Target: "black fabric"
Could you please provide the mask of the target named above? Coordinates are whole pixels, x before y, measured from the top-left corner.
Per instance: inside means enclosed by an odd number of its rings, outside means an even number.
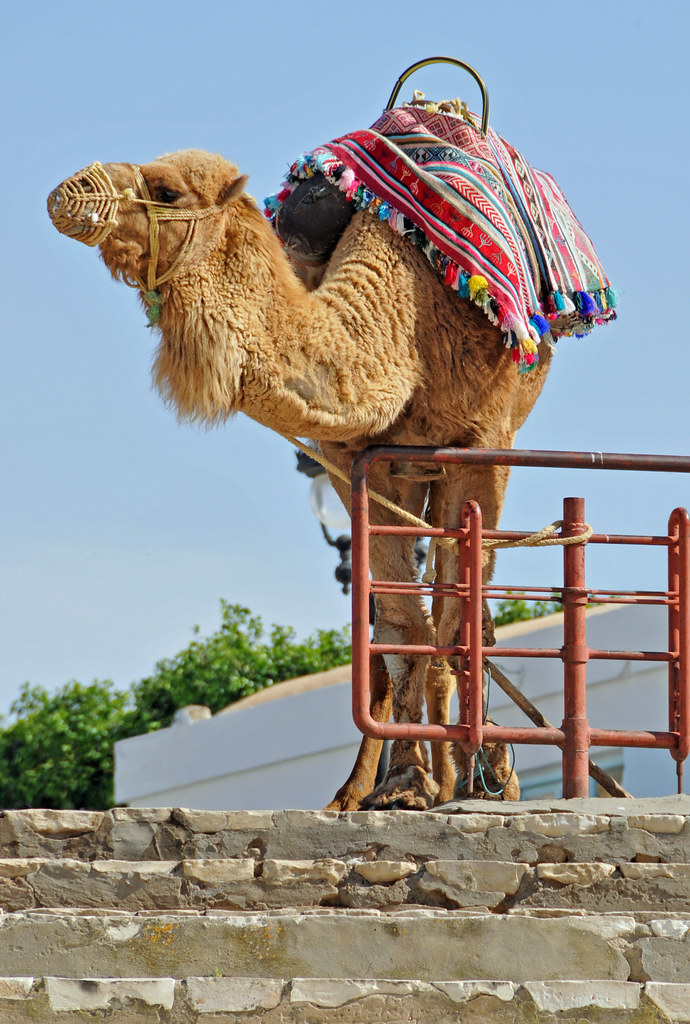
[[[328,260],[355,211],[353,205],[337,187],[328,182],[322,173],[299,183],[278,210],[275,223],[277,232],[290,254],[299,260],[319,264]]]

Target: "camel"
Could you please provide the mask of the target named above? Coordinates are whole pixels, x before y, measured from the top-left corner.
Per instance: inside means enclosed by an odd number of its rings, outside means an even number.
[[[247,179],[228,160],[194,149],[166,155],[140,167],[126,163],[95,164],[68,179],[51,194],[48,210],[58,230],[97,247],[112,276],[137,288],[159,337],[152,377],[163,399],[182,420],[214,425],[240,411],[279,433],[318,440],[324,456],[346,475],[356,454],[370,444],[508,448],[541,392],[551,357],[547,338],[539,343],[539,363],[528,373],[519,375],[503,335],[479,307],[446,287],[421,251],[367,212],[355,212],[337,244],[318,287],[310,291],[296,275],[275,233],[244,188]],[[465,500],[478,500],[486,529],[498,526],[509,470],[504,467],[448,467],[439,475],[407,471],[404,464],[376,464],[371,473],[371,487],[419,517],[425,512],[432,524],[456,528]],[[372,764],[381,742],[365,739],[358,766],[331,806],[345,810],[357,807],[427,809],[452,797],[456,777],[447,750],[433,746],[433,776],[423,744],[409,740],[394,742],[387,777],[372,794]],[[374,665],[374,717],[420,723],[425,694],[430,721],[446,721],[454,681],[447,661],[387,655],[385,664]],[[455,602],[434,601],[433,617],[418,597],[386,595],[377,597],[375,639],[379,643],[455,644],[459,627]],[[414,579],[413,538],[372,537],[371,569],[375,579]],[[456,558],[439,547],[436,566],[440,582],[455,579]],[[372,510],[373,523],[397,522],[389,510],[376,505]],[[350,489],[335,476],[332,483],[347,507]],[[484,577],[492,571],[487,556]]]

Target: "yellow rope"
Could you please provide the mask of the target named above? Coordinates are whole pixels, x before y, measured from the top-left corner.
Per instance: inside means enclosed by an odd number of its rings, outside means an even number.
[[[528,536],[517,540],[482,539],[482,547],[486,550],[493,550],[507,548],[534,547],[539,546],[567,546],[586,542],[593,535],[593,528],[586,523],[584,532],[575,536],[552,536],[553,533],[563,525],[561,519]],[[434,565],[435,550],[439,539],[432,537],[430,539],[425,572],[422,578],[423,583],[433,583],[436,576]],[[457,541],[452,541],[457,547]]]
[[[290,443],[294,445],[323,467],[328,472],[349,485],[351,481],[350,477],[327,459],[319,452],[289,435],[283,435]],[[429,524],[425,521],[376,492],[370,490],[369,494],[372,499],[407,521],[424,531],[428,530]],[[456,545],[456,541],[452,538],[435,538],[444,546]]]
[[[139,278],[137,282],[142,291],[154,292],[161,285],[173,277],[180,267],[194,240],[198,221],[222,211],[223,207],[216,205],[200,209],[181,209],[162,205],[153,201],[148,187],[139,167],[134,167],[135,180],[141,194],[141,198],[137,197],[131,189],[125,189],[120,198],[139,203],[145,206],[149,221],[149,257],[146,287]],[[157,277],[157,270],[160,253],[160,221],[182,220],[188,223],[186,234],[175,260],[163,275]]]
[[[483,545],[490,550],[502,548],[511,548],[554,545],[559,546],[567,546],[587,541],[593,535],[593,529],[589,524],[585,524],[585,531],[581,534],[575,536],[557,537],[551,535],[563,525],[562,519],[553,523],[539,531],[524,538],[513,541],[508,540],[490,539],[483,540]]]
[[[585,532],[576,536],[561,537],[552,535],[562,526],[562,521],[556,521],[541,530],[521,539],[515,540],[483,539],[482,545],[485,550],[495,550],[501,548],[512,548],[542,546],[565,546],[586,542],[593,535],[593,529],[589,524],[585,524]],[[441,537],[430,537],[425,574],[421,577],[424,583],[433,583],[437,575],[433,566],[437,546],[457,552],[459,544],[455,538]],[[319,452],[289,435],[283,435],[289,442],[302,451],[319,464],[328,472],[349,485],[351,481],[349,476],[327,459]],[[371,498],[411,524],[419,527],[421,532],[426,532],[429,527],[428,523],[376,492],[370,490],[369,494]]]

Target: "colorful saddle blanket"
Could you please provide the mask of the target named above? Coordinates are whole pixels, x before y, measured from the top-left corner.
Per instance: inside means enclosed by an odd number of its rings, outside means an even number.
[[[448,286],[477,304],[503,332],[522,373],[537,363],[537,343],[543,334],[550,345],[557,336],[588,334],[595,325],[615,319],[616,292],[612,290],[593,246],[551,175],[530,167],[518,152],[490,128],[486,138],[475,125],[471,117],[441,112],[435,106],[406,105],[384,113],[369,130],[356,131],[298,158],[280,192],[265,201],[267,217],[274,219],[278,208],[300,181],[320,172],[347,195],[357,210],[368,210],[419,246]]]

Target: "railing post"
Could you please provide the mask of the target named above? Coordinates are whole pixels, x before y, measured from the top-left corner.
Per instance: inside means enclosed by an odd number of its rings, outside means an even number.
[[[563,794],[564,798],[587,797],[589,792],[589,726],[586,709],[586,667],[589,655],[586,639],[585,543],[563,546],[564,575],[563,603],[564,611],[564,641],[562,651],[564,666],[564,717],[562,728],[565,735],[563,750]],[[585,532],[584,499],[564,498],[562,536],[577,536]]]
[[[677,655],[669,664],[669,731],[678,733],[678,747],[670,751],[678,764],[679,792],[682,792],[682,764],[690,751],[690,701],[688,692],[690,685],[690,554],[688,513],[683,509],[676,508],[669,519],[669,593],[675,595],[669,606],[669,650]]]
[[[369,567],[369,523],[368,486],[365,467],[353,466],[351,503],[352,539],[351,559],[352,569],[352,671],[353,675],[352,698],[354,721],[359,725],[363,715],[369,715],[370,701],[369,607],[370,600]]]
[[[679,757],[684,760],[690,752],[690,588],[690,520],[686,510],[681,510],[680,521],[680,572],[679,576],[680,596],[679,678],[680,701],[680,744]]]
[[[464,594],[461,600],[461,626],[459,642],[467,651],[462,657],[462,666],[458,676],[458,690],[462,725],[469,726],[469,736],[463,747],[468,757],[468,794],[472,794],[474,783],[474,761],[483,739],[483,719],[484,715],[483,696],[482,625],[483,610],[482,521],[481,510],[476,501],[468,501],[463,506],[461,522],[467,533],[458,543],[459,581],[464,587]]]

